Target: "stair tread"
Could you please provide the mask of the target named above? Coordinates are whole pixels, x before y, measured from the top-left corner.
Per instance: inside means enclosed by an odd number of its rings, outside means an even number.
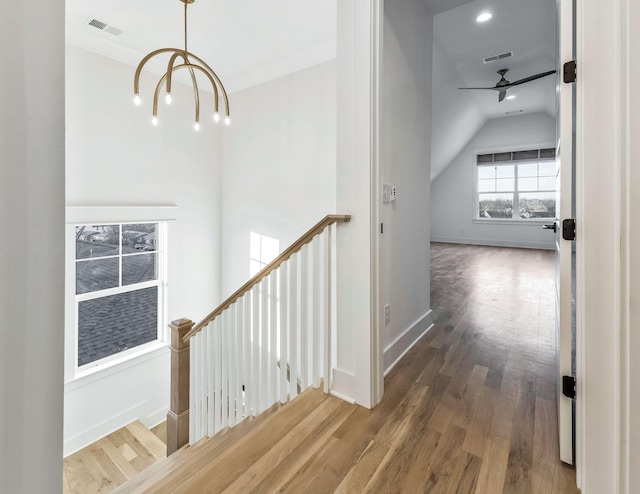
[[[191,478],[206,465],[223,460],[224,453],[238,449],[243,445],[254,445],[254,454],[260,455],[258,446],[264,441],[257,440],[257,436],[274,433],[283,427],[280,423],[289,423],[286,417],[290,416],[299,421],[325,400],[331,398],[319,390],[309,389],[292,401],[284,405],[277,403],[257,417],[245,419],[233,428],[225,430],[213,437],[199,442],[195,445],[178,451],[169,457],[159,461],[119,487],[114,492],[130,493],[151,491],[156,492],[170,492],[180,486],[187,479]]]

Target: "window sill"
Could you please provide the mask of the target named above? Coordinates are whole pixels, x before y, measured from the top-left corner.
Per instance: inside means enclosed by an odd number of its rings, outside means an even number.
[[[169,350],[169,343],[156,341],[139,348],[110,357],[94,365],[90,364],[85,365],[82,369],[77,369],[72,380],[65,383],[65,392],[79,388],[110,376],[127,370],[150,360],[158,358],[168,354]]]
[[[541,218],[521,220],[515,219],[510,219],[490,218],[482,219],[476,218],[472,220],[472,223],[477,224],[494,224],[510,225],[531,226],[540,227],[545,224],[551,224],[557,220],[554,218]]]

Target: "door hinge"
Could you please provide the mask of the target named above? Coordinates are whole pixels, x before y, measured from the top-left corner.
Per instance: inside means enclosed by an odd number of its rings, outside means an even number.
[[[570,218],[571,219],[564,219],[562,223],[562,236],[564,240],[572,241],[576,239],[576,227],[574,219]]]
[[[567,62],[563,65],[563,83],[572,83],[576,82],[577,76],[577,69],[576,60],[571,61]]]
[[[565,397],[572,399],[576,399],[576,381],[575,377],[571,376],[562,376],[562,392]]]
[[[384,228],[383,223],[381,223],[380,228],[380,233],[383,234],[384,232]]]

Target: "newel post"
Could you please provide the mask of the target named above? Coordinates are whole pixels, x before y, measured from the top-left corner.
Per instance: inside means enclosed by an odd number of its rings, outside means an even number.
[[[171,386],[170,409],[167,415],[167,457],[189,442],[189,412],[190,364],[190,341],[184,342],[183,338],[193,327],[195,323],[188,319],[183,318],[172,322],[169,326],[171,330]]]

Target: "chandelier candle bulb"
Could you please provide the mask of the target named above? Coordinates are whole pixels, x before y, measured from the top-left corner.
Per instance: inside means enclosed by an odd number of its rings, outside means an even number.
[[[134,103],[136,106],[140,106],[141,102],[141,99],[139,95],[137,94],[135,94],[134,97]]]
[[[195,131],[199,131],[200,130],[200,126],[198,122],[197,121],[194,125],[194,129]]]
[[[158,125],[158,119],[155,115],[153,118],[152,116],[152,124],[154,127]]]
[[[220,116],[218,112],[215,112],[213,116],[213,120],[216,124],[217,123],[220,121]]]
[[[230,125],[231,121],[230,117],[228,115],[225,119],[225,125],[228,126]]]
[[[171,92],[173,73],[185,68],[190,78],[194,93],[196,129],[199,130],[200,99],[199,83],[195,75],[201,74],[210,83],[213,93],[215,114],[213,118],[216,123],[221,118],[218,114],[220,94],[223,98],[226,125],[230,125],[230,113],[227,93],[220,79],[207,63],[187,49],[187,7],[196,0],[178,0],[184,4],[184,48],[160,48],[149,53],[141,60],[136,69],[134,77],[134,100],[136,107],[140,105],[139,89],[141,72],[148,61],[158,55],[169,54],[170,56],[166,72],[161,76],[156,85],[153,101],[153,124],[157,126],[158,98],[163,87],[166,91],[165,104],[170,105],[172,100]]]

